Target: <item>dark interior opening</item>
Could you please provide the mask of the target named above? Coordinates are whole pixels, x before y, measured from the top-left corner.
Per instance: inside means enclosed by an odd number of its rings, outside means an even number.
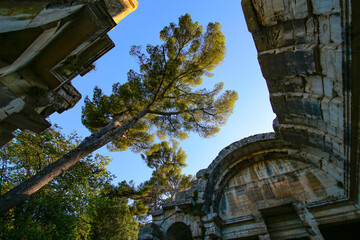
[[[172,224],[169,228],[166,233],[166,240],[193,240],[190,228],[185,224],[181,222],[177,222],[177,223]]]
[[[319,226],[319,228],[325,240],[359,240],[360,238],[360,222],[346,222],[348,223],[333,224],[329,225],[325,225]]]

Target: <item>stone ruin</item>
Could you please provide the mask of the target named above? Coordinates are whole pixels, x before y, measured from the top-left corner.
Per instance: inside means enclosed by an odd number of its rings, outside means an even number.
[[[341,239],[360,239],[359,172],[359,87],[360,0],[242,0],[242,6],[249,30],[254,39],[262,72],[268,86],[272,107],[277,116],[273,124],[274,132],[254,135],[236,142],[224,148],[207,168],[199,171],[190,189],[177,194],[175,201],[163,204],[162,208],[152,213],[152,223],[146,225],[140,230],[139,239],[179,240],[198,239],[273,239],[277,240],[294,239],[330,240]]]
[[[0,148],[14,137],[13,132],[17,129],[26,129],[36,132],[40,132],[49,127],[50,123],[46,121],[47,117],[56,111],[60,113],[73,107],[80,100],[81,94],[71,85],[71,80],[78,75],[83,76],[94,68],[93,62],[102,56],[112,48],[114,44],[107,34],[119,21],[137,8],[138,2],[134,0],[38,0],[26,1],[2,0],[0,4]]]

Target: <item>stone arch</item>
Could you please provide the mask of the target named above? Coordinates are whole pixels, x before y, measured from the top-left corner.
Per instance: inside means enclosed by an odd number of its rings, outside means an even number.
[[[289,160],[301,162],[310,165],[315,168],[321,169],[334,179],[342,184],[344,177],[343,167],[336,165],[342,162],[336,157],[320,148],[316,148],[312,145],[304,144],[296,146],[288,142],[275,138],[275,134],[269,133],[256,135],[240,140],[225,148],[207,169],[208,179],[205,191],[205,209],[207,213],[211,212],[215,213],[219,213],[219,206],[223,191],[227,184],[233,176],[243,169],[257,163],[266,161],[281,160],[287,161]]]
[[[193,240],[192,235],[190,227],[185,224],[186,223],[180,222],[175,222],[167,229],[165,237],[166,240]]]
[[[219,206],[219,215],[225,220],[241,216],[245,216],[266,208],[293,203],[311,204],[332,197],[344,197],[344,189],[339,186],[335,178],[323,170],[310,163],[293,159],[274,159],[257,162],[242,168],[232,174],[230,178],[225,182],[215,199]]]

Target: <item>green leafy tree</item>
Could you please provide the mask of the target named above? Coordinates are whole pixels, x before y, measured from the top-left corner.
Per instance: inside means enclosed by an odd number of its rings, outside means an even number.
[[[145,205],[143,200],[144,198],[144,191],[141,191],[141,187],[136,187],[134,182],[132,180],[128,183],[125,181],[119,182],[117,186],[111,185],[109,191],[105,194],[109,198],[122,198],[131,199],[132,203],[133,204],[129,205],[131,212],[133,212],[139,222],[143,221],[146,218],[149,211],[149,208]]]
[[[94,219],[91,226],[91,239],[98,240],[136,240],[138,235],[139,228],[139,224],[134,218],[134,214],[129,207],[127,198],[123,198],[115,197],[114,198],[102,197],[96,202],[94,214]]]
[[[146,46],[146,53],[141,52],[141,47],[132,47],[130,54],[138,59],[140,66],[140,73],[130,70],[128,74],[128,81],[122,84],[118,83],[114,84],[112,94],[108,96],[99,89],[95,87],[93,99],[86,98],[82,119],[83,124],[94,132],[75,148],[36,175],[0,197],[0,214],[28,197],[65,170],[93,151],[107,144],[114,150],[125,150],[129,148],[134,151],[138,151],[149,148],[156,134],[162,139],[166,137],[183,139],[191,132],[195,132],[204,138],[216,134],[232,112],[234,103],[237,98],[237,93],[233,91],[225,91],[221,94],[224,83],[219,83],[211,90],[199,88],[204,76],[211,76],[211,71],[222,62],[226,51],[225,44],[225,38],[221,31],[221,25],[217,23],[209,23],[205,32],[198,22],[193,23],[189,13],[179,18],[179,24],[172,23],[160,32],[160,38],[163,44],[154,46],[150,45]]]
[[[80,160],[78,164],[61,175],[28,199],[9,211],[0,218],[0,239],[87,239],[91,228],[91,219],[87,213],[93,198],[94,199],[98,198],[99,193],[110,181],[112,177],[106,170],[105,166],[110,162],[109,158],[97,154],[95,155],[89,155],[85,158]],[[1,174],[0,191],[5,192],[12,187],[41,171],[45,167],[55,161],[65,153],[73,148],[79,143],[80,139],[76,134],[66,136],[52,128],[50,128],[37,135],[28,131],[18,132],[15,139],[0,150],[0,157],[3,167],[0,173]]]
[[[187,175],[181,173],[183,167],[185,167],[186,154],[182,149],[178,147],[178,143],[174,142],[172,147],[168,142],[164,141],[158,144],[155,144],[147,151],[142,156],[149,167],[153,169],[152,177],[148,180],[136,187],[132,180],[128,183],[124,181],[118,184],[118,186],[112,188],[108,195],[110,197],[125,197],[133,200],[132,208],[131,209],[137,217],[138,220],[143,222],[147,219],[148,214],[158,209],[165,202],[174,200],[176,193],[190,188],[190,184],[193,179],[192,175]]]
[[[147,200],[146,205],[153,211],[158,209],[164,201],[170,201],[174,200],[175,194],[180,191],[190,188],[190,183],[192,179],[192,175],[181,174],[182,168],[186,167],[186,153],[180,148],[178,148],[178,143],[174,142],[172,147],[167,141],[164,141],[159,144],[155,144],[144,154],[142,156],[145,161],[150,168],[154,169],[150,180],[142,184],[139,190],[147,194]]]

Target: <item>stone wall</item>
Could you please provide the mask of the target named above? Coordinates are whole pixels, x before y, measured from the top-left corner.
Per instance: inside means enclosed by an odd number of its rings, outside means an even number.
[[[72,86],[70,81],[78,75],[82,76],[94,68],[93,62],[99,58],[112,48],[114,44],[106,34],[117,24],[114,20],[118,21],[137,8],[137,0],[114,0],[104,1],[100,0],[84,1],[45,1],[41,0],[35,1],[0,1],[0,122],[0,147],[14,137],[12,132],[18,129],[27,129],[38,133],[51,125],[45,119],[51,114],[56,111],[60,113],[73,107],[81,98],[81,94]]]
[[[269,89],[272,107],[277,116],[276,133],[286,140],[298,139],[296,141],[305,144],[311,144],[337,156],[340,161],[346,161],[344,124],[349,124],[344,107],[345,103],[344,94],[347,90],[343,83],[343,54],[344,46],[342,18],[347,17],[341,14],[343,10],[338,0],[326,1],[314,0],[310,1],[304,0],[297,1],[269,0],[247,0],[242,2],[245,14],[250,31],[253,35],[258,52],[258,59]]]
[[[244,216],[250,214],[263,208],[278,204],[279,200],[285,202],[297,201],[298,202],[309,203],[321,200],[330,197],[336,198],[344,195],[344,190],[337,185],[337,181],[324,171],[303,162],[287,159],[278,159],[274,160],[269,160],[262,162],[256,163],[239,171],[227,184],[221,196],[220,209],[219,215],[224,221],[240,216]]]
[[[242,0],[242,5],[249,30],[253,36],[258,53],[258,59],[269,90],[272,107],[277,116],[273,124],[275,132],[255,135],[241,140],[225,147],[208,167],[198,172],[190,190],[179,193],[174,201],[163,205],[161,210],[154,212],[152,229],[158,229],[157,234],[150,235],[139,234],[139,239],[166,239],[167,230],[179,222],[185,223],[191,231],[194,239],[359,239],[358,232],[360,225],[359,192],[359,96],[353,94],[360,91],[353,86],[359,86],[359,81],[353,77],[358,75],[358,68],[353,65],[358,63],[359,40],[359,26],[352,26],[352,22],[359,23],[359,3],[354,1],[325,0]]]

